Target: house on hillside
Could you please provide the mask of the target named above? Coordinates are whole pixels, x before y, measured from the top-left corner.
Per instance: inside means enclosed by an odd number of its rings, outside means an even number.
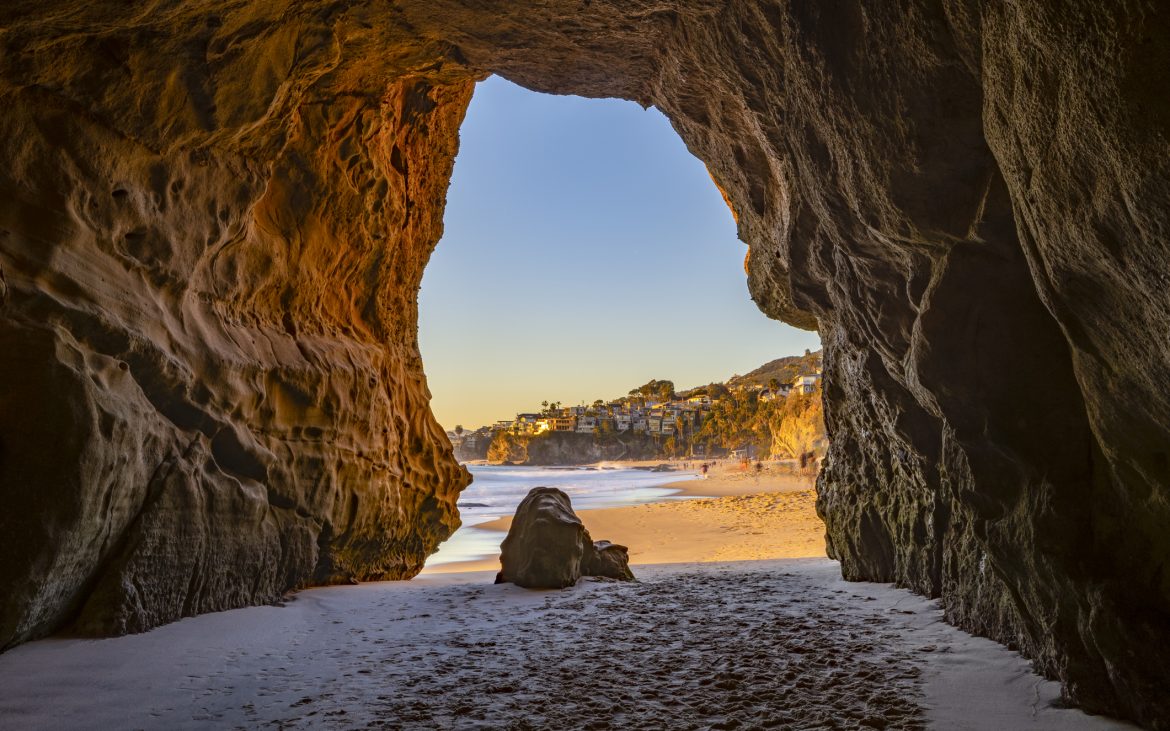
[[[580,415],[576,421],[576,432],[590,434],[594,432],[598,425],[597,418],[591,415]]]
[[[697,406],[703,407],[707,407],[711,405],[711,399],[709,395],[704,394],[702,395],[692,396],[687,399],[687,403]]]
[[[516,416],[512,423],[511,431],[516,434],[532,434],[537,433],[537,423],[543,418],[540,414],[532,413],[521,413]]]
[[[563,432],[571,432],[575,430],[576,426],[576,417],[570,416],[553,416],[547,417],[548,427],[548,431]]]
[[[818,373],[797,376],[792,383],[791,388],[791,392],[805,394],[813,393],[821,380],[821,375]]]
[[[793,386],[789,383],[778,384],[775,388],[769,388],[763,391],[759,395],[759,400],[766,402],[775,401],[785,398],[791,393]]]

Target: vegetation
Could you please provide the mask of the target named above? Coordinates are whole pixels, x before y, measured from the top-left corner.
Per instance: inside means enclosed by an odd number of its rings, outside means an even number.
[[[733,392],[727,397],[714,401],[710,411],[693,437],[693,443],[707,446],[707,452],[721,449],[730,450],[752,446],[760,458],[798,459],[802,454],[822,450],[826,438],[820,388],[809,394],[793,394],[785,398],[767,401],[760,399],[757,393],[746,391]]]
[[[822,362],[822,351],[813,352],[806,350],[804,355],[783,357],[769,362],[746,374],[733,376],[727,381],[727,386],[733,388],[737,387],[760,386],[774,387],[779,384],[792,382],[799,374],[816,372],[820,370]]]

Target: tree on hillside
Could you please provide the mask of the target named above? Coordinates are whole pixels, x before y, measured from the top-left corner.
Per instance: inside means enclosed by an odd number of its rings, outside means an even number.
[[[673,398],[675,391],[674,381],[653,379],[638,388],[630,391],[630,395],[640,395],[645,398],[656,398],[664,401]]]
[[[658,396],[661,400],[666,401],[673,399],[675,394],[674,383],[668,380],[664,380],[659,382]]]
[[[457,436],[461,436],[465,428],[461,425],[456,425],[454,429],[454,433],[455,432]]]

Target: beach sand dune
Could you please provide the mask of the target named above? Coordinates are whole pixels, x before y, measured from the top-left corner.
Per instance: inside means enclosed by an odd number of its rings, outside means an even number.
[[[306,590],[285,606],[250,608],[191,618],[142,635],[100,641],[50,640],[27,644],[0,656],[0,723],[5,729],[82,728],[204,729],[215,728],[588,729],[789,728],[1106,729],[1126,727],[1057,706],[1058,686],[1035,676],[1016,653],[946,626],[935,603],[886,585],[843,583],[836,563],[823,559],[643,567],[634,583],[588,580],[564,591],[533,591],[491,583],[491,573],[431,576],[425,579]]]

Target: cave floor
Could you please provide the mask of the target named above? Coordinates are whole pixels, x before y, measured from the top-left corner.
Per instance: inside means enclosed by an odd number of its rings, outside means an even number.
[[[936,603],[885,585],[843,582],[833,561],[811,559],[638,567],[637,583],[588,580],[566,591],[533,591],[491,583],[491,573],[472,573],[303,591],[283,606],[248,608],[192,618],[140,635],[104,640],[51,639],[25,645],[0,656],[0,727],[7,729],[76,728],[516,728],[802,728],[1110,729],[1130,726],[1059,706],[1059,687],[1036,676],[1017,654],[943,624]]]

